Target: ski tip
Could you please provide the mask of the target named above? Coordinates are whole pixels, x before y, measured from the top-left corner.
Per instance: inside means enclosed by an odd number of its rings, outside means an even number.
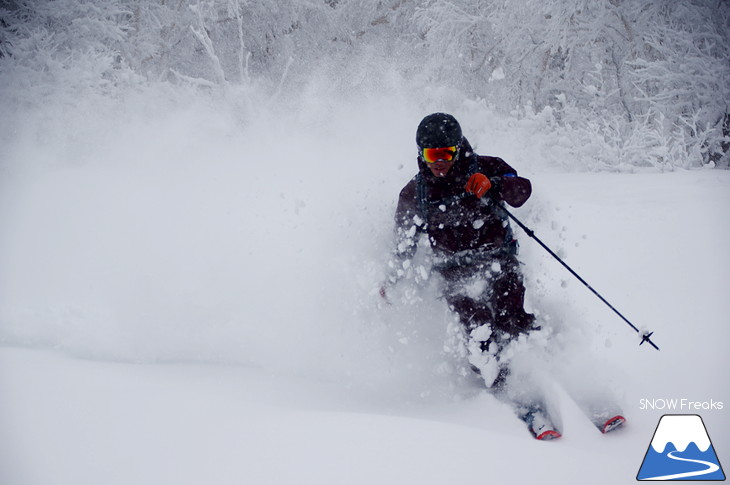
[[[537,440],[544,441],[548,441],[557,439],[561,437],[562,435],[558,432],[554,430],[546,430],[540,434],[535,437]]]
[[[621,415],[617,415],[611,418],[610,418],[604,423],[600,429],[603,434],[605,434],[621,427],[627,420]]]

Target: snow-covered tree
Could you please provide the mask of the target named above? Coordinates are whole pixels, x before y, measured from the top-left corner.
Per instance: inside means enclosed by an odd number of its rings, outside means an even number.
[[[238,84],[263,86],[269,93],[298,92],[315,77],[351,86],[376,82],[379,77],[392,72],[416,88],[449,87],[469,98],[483,99],[506,116],[539,117],[544,129],[570,134],[575,149],[594,159],[597,166],[641,165],[662,167],[714,165],[729,166],[730,122],[730,3],[723,0],[519,0],[175,0],[7,0],[0,5],[0,91],[16,100],[93,89],[101,93],[144,79],[149,82],[182,83],[214,89]],[[604,149],[587,149],[600,142]]]
[[[128,26],[127,21],[129,12],[123,0],[89,0],[67,1],[41,0],[13,0],[3,3],[0,9],[0,34],[2,58],[0,63],[1,89],[11,90],[23,98],[30,98],[52,91],[62,90],[72,92],[91,86],[110,90],[121,79],[116,75],[127,68],[119,54],[127,39]]]

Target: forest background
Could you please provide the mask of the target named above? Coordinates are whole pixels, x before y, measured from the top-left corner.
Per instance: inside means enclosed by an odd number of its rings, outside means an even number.
[[[549,163],[560,166],[581,159],[581,166],[566,169],[633,171],[645,167],[663,171],[681,167],[730,166],[730,3],[723,0],[519,0],[290,0],[273,2],[269,0],[3,0],[0,6],[0,100],[4,113],[0,138],[17,135],[18,118],[11,113],[26,113],[34,106],[56,105],[61,111],[91,97],[122,98],[140,90],[161,89],[182,97],[201,91],[224,97],[240,109],[241,118],[255,117],[262,100],[297,104],[308,98],[338,99],[369,93],[407,89],[425,111],[435,100],[466,99],[485,105],[502,119],[522,123],[539,140],[550,143]]]

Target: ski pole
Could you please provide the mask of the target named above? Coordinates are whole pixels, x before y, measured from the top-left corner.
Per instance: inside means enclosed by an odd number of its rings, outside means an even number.
[[[634,325],[579,275],[554,252],[536,236],[534,232],[526,226],[501,204],[494,201],[491,202],[502,211],[542,247],[574,276],[596,296],[632,328],[641,335],[642,339],[639,345],[647,342],[657,350],[661,350],[651,339],[653,332],[642,332]]]

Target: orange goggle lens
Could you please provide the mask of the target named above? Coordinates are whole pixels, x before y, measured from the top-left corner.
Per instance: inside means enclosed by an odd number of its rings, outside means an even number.
[[[424,161],[428,163],[434,163],[438,161],[443,161],[450,162],[456,159],[458,152],[458,146],[449,146],[451,147],[433,148],[422,148],[421,155]]]

